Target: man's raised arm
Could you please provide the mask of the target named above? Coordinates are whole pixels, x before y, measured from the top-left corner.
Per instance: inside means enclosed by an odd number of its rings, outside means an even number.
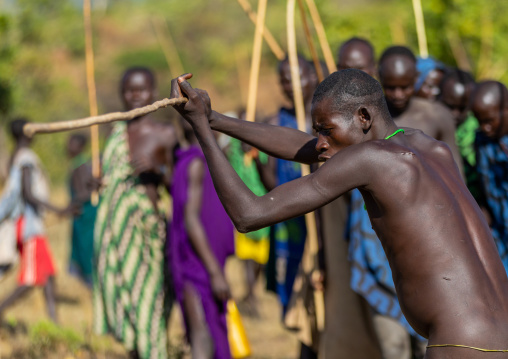
[[[226,134],[249,144],[255,147],[271,156],[287,160],[303,163],[310,164],[318,162],[318,153],[315,148],[316,142],[316,137],[294,129],[267,124],[250,122],[229,117],[211,110],[210,100],[206,91],[198,89],[193,89],[197,95],[201,97],[208,109],[207,117],[212,129]],[[177,83],[177,79],[172,79],[171,98],[182,96]],[[192,74],[187,74],[179,77],[186,80],[191,78]],[[179,111],[184,105],[174,107]]]
[[[211,176],[218,195],[226,211],[239,231],[246,232],[261,228],[298,216],[316,209],[330,202],[342,194],[353,188],[367,184],[369,179],[368,171],[362,170],[363,162],[370,157],[349,147],[337,154],[313,174],[300,178],[277,187],[263,196],[258,197],[249,190],[231,166],[217,144],[208,122],[210,110],[197,90],[193,89],[184,77],[179,77],[178,81],[182,91],[189,97],[189,102],[176,108],[183,117],[192,125],[206,158]]]
[[[319,153],[315,150],[316,138],[304,132],[285,127],[262,123],[250,122],[229,117],[225,115],[212,111],[210,118],[210,125],[213,130],[221,132],[247,143],[274,157],[297,162],[309,164],[318,162],[318,157]]]

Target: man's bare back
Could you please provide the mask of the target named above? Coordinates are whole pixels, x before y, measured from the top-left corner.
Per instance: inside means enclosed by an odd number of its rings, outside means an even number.
[[[353,188],[358,188],[364,197],[371,222],[382,243],[393,272],[397,292],[404,314],[414,329],[429,339],[429,345],[461,345],[490,349],[508,349],[508,280],[489,230],[479,208],[464,184],[448,146],[416,130],[408,130],[385,139],[399,130],[389,115],[381,87],[369,76],[359,70],[344,70],[331,75],[319,86],[314,95],[312,115],[317,138],[292,129],[234,120],[210,111],[208,99],[205,92],[193,90],[183,77],[179,78],[179,85],[190,98],[189,103],[177,109],[193,126],[205,154],[213,180],[222,203],[239,231],[249,231],[309,212],[326,204]],[[325,160],[325,164],[312,174],[277,187],[264,196],[258,197],[248,190],[229,165],[215,142],[210,127],[245,141],[272,155],[285,159],[308,163]],[[474,349],[454,347],[430,347],[426,358],[496,358],[503,353],[483,353]],[[181,96],[174,82],[172,97]]]

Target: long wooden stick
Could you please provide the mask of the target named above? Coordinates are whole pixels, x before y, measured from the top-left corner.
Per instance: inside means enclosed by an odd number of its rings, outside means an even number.
[[[275,39],[270,31],[265,27],[263,32],[263,36],[267,44],[272,52],[279,61],[282,61],[285,57],[285,53]],[[251,21],[255,24],[257,23],[257,14],[252,9],[250,3],[246,0],[237,0],[240,5]]]
[[[314,65],[315,69],[319,82],[321,82],[324,80],[324,76],[320,61],[319,60],[316,48],[314,44],[308,23],[303,2],[303,0],[298,0],[298,4],[300,11],[303,26],[306,38]]]
[[[426,35],[424,19],[422,7],[421,0],[413,0],[413,6],[415,18],[417,33],[419,48],[420,55],[422,58],[426,58],[430,55],[428,53],[428,48]]]
[[[306,0],[307,6],[308,6],[320,44],[325,60],[329,73],[337,71],[337,69],[329,43],[327,39],[326,33],[317,8],[315,4],[314,0]]]
[[[248,97],[246,111],[246,120],[251,122],[255,121],[256,104],[258,87],[259,73],[261,58],[262,43],[265,17],[267,0],[259,0],[258,6],[257,19],[254,41],[250,73]]]
[[[150,113],[162,108],[186,103],[188,99],[184,97],[170,99],[166,98],[155,102],[153,104],[138,108],[125,112],[117,112],[73,120],[47,123],[30,123],[25,125],[23,129],[24,133],[29,137],[30,137],[38,133],[52,133],[73,130],[92,126],[100,124],[104,124],[119,121],[127,121]]]
[[[459,68],[463,69],[463,70],[471,72],[472,68],[467,52],[459,36],[455,31],[451,29],[447,29],[446,32],[447,39],[449,43],[452,53],[457,64]]]
[[[85,43],[86,65],[86,73],[88,93],[90,113],[91,116],[95,116],[98,114],[96,88],[94,74],[94,60],[92,38],[91,15],[91,7],[90,0],[84,0],[83,5],[84,26],[85,32]],[[99,139],[99,130],[97,125],[90,128],[91,138],[92,171],[93,178],[99,178],[100,174],[100,162]],[[92,191],[91,198],[92,205],[97,206],[99,198],[97,191]]]
[[[174,78],[185,72],[171,33],[165,19],[161,17],[153,17],[151,20],[153,29],[154,31],[160,46],[163,52],[170,70],[171,75]]]
[[[298,128],[301,132],[306,132],[306,118],[300,76],[300,69],[297,51],[296,40],[295,19],[295,0],[288,0],[287,7],[287,29],[289,61],[291,73],[291,78],[294,97],[294,102]],[[307,231],[307,239],[309,243],[310,254],[313,258],[315,268],[319,249],[317,234],[316,222],[314,213],[307,213],[305,216]],[[320,331],[324,329],[324,298],[323,291],[315,290],[314,295],[316,314],[317,326]],[[302,176],[310,175],[310,166],[301,164]]]

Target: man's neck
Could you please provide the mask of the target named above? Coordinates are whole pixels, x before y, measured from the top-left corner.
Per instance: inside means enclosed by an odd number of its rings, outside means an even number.
[[[378,123],[378,127],[372,128],[372,139],[375,140],[385,139],[389,136],[396,132],[399,129],[392,119],[388,120],[390,121],[383,120],[385,119],[380,118]]]
[[[388,108],[391,116],[393,120],[395,120],[401,116],[408,111],[412,101],[412,99],[410,99],[405,107],[401,109],[397,109],[393,107],[388,103]]]

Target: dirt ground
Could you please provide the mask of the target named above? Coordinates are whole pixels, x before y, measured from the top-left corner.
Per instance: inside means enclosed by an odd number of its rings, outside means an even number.
[[[50,245],[57,267],[57,312],[61,327],[84,338],[92,343],[93,351],[87,354],[82,348],[75,351],[68,351],[64,342],[63,349],[51,349],[50,354],[39,352],[48,340],[40,337],[32,328],[40,323],[48,320],[42,290],[36,289],[5,312],[0,322],[0,359],[13,358],[48,358],[52,359],[93,358],[127,358],[121,346],[108,337],[97,338],[91,334],[92,307],[90,292],[81,282],[67,273],[66,269],[70,250],[69,245],[70,221],[49,216],[47,220],[47,229]],[[272,358],[288,359],[297,357],[298,343],[293,334],[286,331],[280,324],[280,307],[274,294],[264,292],[264,281],[260,281],[256,290],[259,295],[261,319],[254,319],[243,315],[243,321],[252,349],[252,358],[267,359]],[[181,315],[178,306],[173,306],[169,331],[171,344],[176,348],[174,358],[189,358],[188,349],[183,338],[184,333],[181,323]],[[241,298],[244,292],[243,264],[233,257],[227,262],[226,273],[235,299]],[[0,301],[15,288],[18,271],[16,266],[0,283]],[[66,198],[62,194],[59,198]],[[65,334],[65,339],[70,336]]]

